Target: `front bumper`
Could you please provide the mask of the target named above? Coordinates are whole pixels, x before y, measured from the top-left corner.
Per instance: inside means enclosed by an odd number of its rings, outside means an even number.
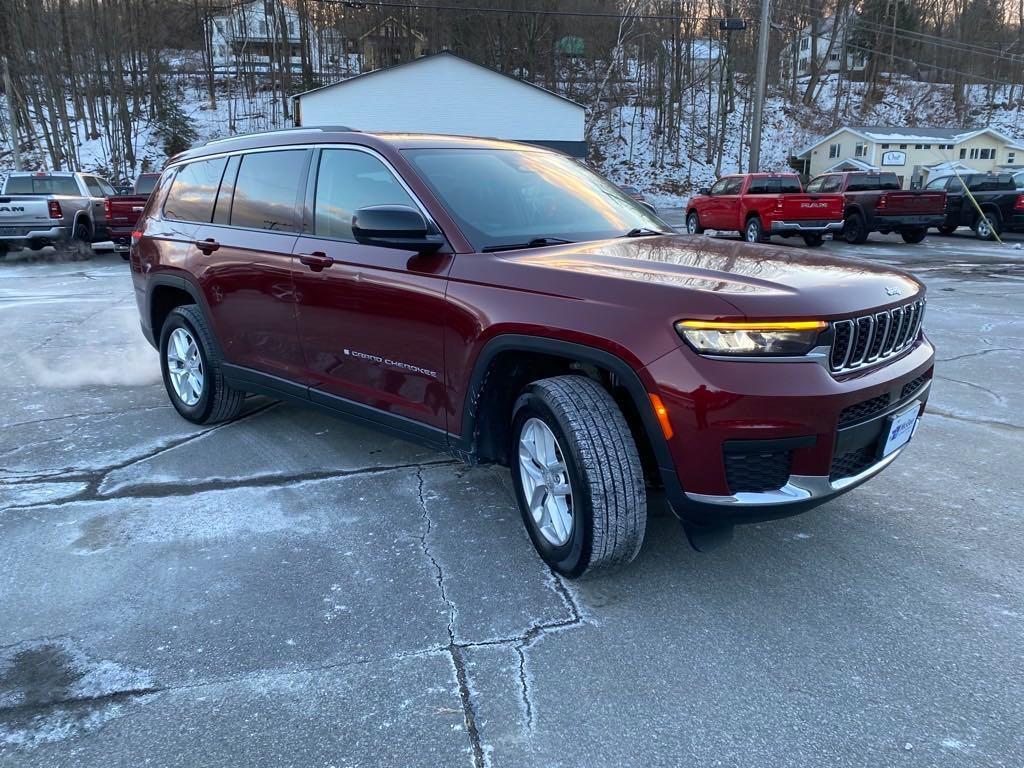
[[[836,378],[822,365],[812,362],[751,362],[703,358],[685,349],[668,354],[646,368],[668,412],[674,434],[667,444],[673,467],[658,463],[668,499],[678,516],[694,525],[714,527],[773,519],[801,513],[829,500],[874,477],[897,459],[904,447],[882,457],[880,448],[891,417],[918,404],[920,418],[929,394],[934,355],[932,346],[923,335],[905,354],[886,363]],[[773,464],[766,478],[758,461],[767,455],[782,460],[781,474]],[[755,453],[757,445],[765,446],[765,453]]]
[[[770,230],[771,234],[818,234],[837,233],[843,231],[844,221],[817,221],[778,221],[772,222]]]

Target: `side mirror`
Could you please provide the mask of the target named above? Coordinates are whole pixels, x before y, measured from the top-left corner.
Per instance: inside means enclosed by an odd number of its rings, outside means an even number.
[[[658,215],[657,209],[654,205],[647,201],[636,201],[642,206],[650,212],[651,214]]]
[[[707,196],[711,194],[710,189],[711,188],[700,188],[697,194],[703,196]]]
[[[423,215],[413,207],[401,205],[378,205],[360,208],[353,214],[352,225],[353,237],[358,243],[380,247],[414,251],[421,253],[429,253],[438,250],[445,242],[443,236],[431,232]]]

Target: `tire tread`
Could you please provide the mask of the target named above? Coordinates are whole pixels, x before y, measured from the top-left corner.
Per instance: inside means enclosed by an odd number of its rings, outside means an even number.
[[[177,306],[167,317],[177,314],[186,320],[198,335],[207,359],[209,376],[213,387],[211,394],[211,405],[203,423],[215,423],[232,420],[238,415],[244,403],[245,393],[233,388],[225,381],[222,368],[223,356],[218,343],[199,308],[193,304]]]

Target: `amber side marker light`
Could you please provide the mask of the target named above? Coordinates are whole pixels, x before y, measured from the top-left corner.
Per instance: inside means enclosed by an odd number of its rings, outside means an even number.
[[[695,330],[711,330],[776,331],[807,331],[814,330],[821,331],[828,327],[828,322],[819,320],[801,321],[752,321],[728,322],[687,320],[677,323],[678,327]]]
[[[665,439],[671,439],[674,433],[669,419],[668,412],[662,401],[658,395],[649,393],[650,400],[662,429]]]

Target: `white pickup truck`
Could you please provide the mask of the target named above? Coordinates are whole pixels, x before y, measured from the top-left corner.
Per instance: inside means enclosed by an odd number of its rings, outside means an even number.
[[[34,249],[70,241],[90,243],[108,238],[104,206],[105,197],[117,194],[107,181],[94,175],[74,172],[13,172],[7,177],[0,195],[0,258],[9,251],[27,247]]]

